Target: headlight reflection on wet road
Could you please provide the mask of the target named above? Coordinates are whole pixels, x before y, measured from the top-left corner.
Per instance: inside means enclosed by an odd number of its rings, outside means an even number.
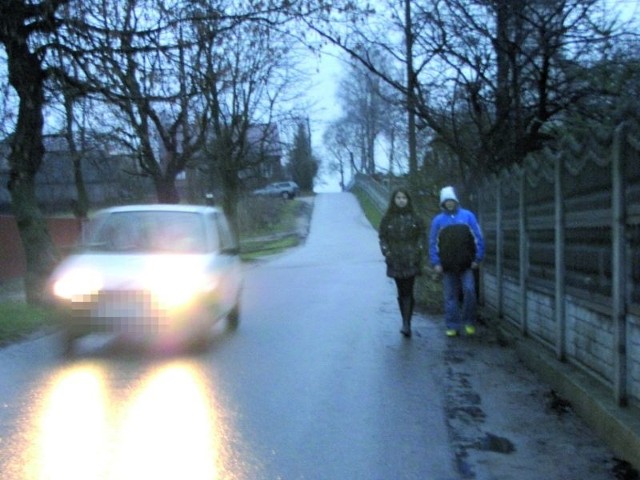
[[[26,470],[25,478],[44,479],[66,479],[73,480],[87,478],[87,474],[104,471],[106,463],[105,453],[107,449],[109,430],[104,386],[100,373],[93,368],[85,367],[66,372],[56,379],[47,397],[45,407],[39,418],[38,431],[28,437],[33,440],[32,446],[35,450],[35,458],[29,458],[24,466]]]
[[[217,411],[206,381],[194,364],[187,361],[172,361],[149,369],[133,387],[123,391],[110,391],[105,368],[94,364],[76,365],[60,373],[44,394],[42,409],[38,412],[28,436],[30,448],[22,468],[24,479],[46,480],[103,479],[107,480],[172,479],[213,480],[221,477],[220,467],[222,463],[220,443],[226,439],[225,427],[216,420]]]
[[[114,479],[175,479],[179,478],[208,480],[217,478],[216,463],[216,447],[212,420],[206,391],[197,377],[186,366],[172,365],[152,374],[143,384],[139,392],[135,395],[124,416],[121,433],[121,438],[117,445]]]

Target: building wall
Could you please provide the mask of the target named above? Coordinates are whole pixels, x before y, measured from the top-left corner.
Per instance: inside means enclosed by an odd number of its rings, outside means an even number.
[[[15,219],[12,215],[0,215],[0,282],[20,277],[25,274],[26,264],[24,250]],[[52,217],[46,219],[48,228],[54,244],[59,250],[62,253],[73,247],[79,238],[82,226],[80,221],[75,218],[64,218]]]

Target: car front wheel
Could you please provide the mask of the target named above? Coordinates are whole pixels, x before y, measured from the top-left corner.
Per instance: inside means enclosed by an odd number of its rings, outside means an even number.
[[[237,299],[236,303],[227,316],[227,325],[230,330],[236,330],[240,322],[240,301]]]
[[[66,357],[72,356],[74,352],[74,347],[77,340],[79,336],[68,329],[64,329],[61,334],[61,338],[60,342],[62,355]]]

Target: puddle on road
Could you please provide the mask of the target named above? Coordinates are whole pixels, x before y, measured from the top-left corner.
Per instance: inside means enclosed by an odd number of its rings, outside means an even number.
[[[498,436],[491,433],[486,433],[484,437],[480,440],[476,446],[477,449],[481,450],[507,454],[513,453],[516,449],[514,444],[507,438]]]

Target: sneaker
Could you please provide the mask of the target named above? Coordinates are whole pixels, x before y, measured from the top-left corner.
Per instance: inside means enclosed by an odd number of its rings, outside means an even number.
[[[446,335],[449,337],[454,337],[458,335],[458,331],[455,329],[447,329],[446,331]]]
[[[474,325],[466,325],[465,328],[465,333],[468,335],[473,335],[476,333],[476,329]]]

